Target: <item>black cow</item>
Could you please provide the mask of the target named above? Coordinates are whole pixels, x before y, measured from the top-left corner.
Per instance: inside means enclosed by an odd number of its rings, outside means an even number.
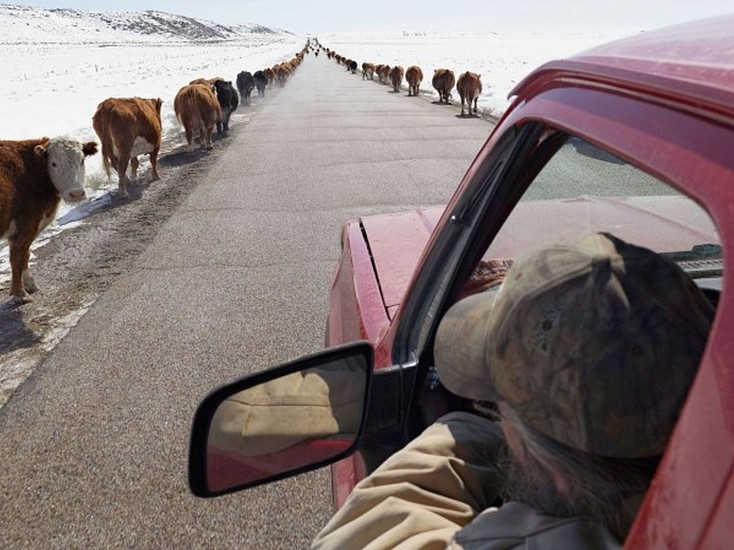
[[[253,76],[258,93],[258,96],[265,96],[265,89],[268,83],[268,79],[264,72],[258,69]]]
[[[351,59],[347,61],[347,70],[351,72],[353,75],[356,72],[358,65],[356,61]]]
[[[231,82],[221,79],[217,79],[213,81],[218,101],[222,111],[221,121],[217,121],[217,132],[221,134],[228,131],[230,117],[232,112],[236,110],[239,104],[239,98],[237,92]]]
[[[255,81],[251,73],[247,71],[242,71],[237,75],[236,82],[237,88],[242,99],[243,105],[249,105],[251,93],[255,86]]]

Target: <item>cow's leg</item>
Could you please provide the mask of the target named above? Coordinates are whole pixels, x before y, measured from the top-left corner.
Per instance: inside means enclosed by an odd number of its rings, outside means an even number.
[[[20,236],[9,241],[9,253],[11,268],[11,287],[10,292],[12,299],[15,303],[23,303],[31,301],[30,296],[26,290],[26,288],[32,292],[36,291],[37,287],[29,270],[28,265],[30,254],[30,245],[32,241]]]
[[[137,156],[131,156],[130,158],[130,162],[132,177],[132,181],[133,183],[137,183],[138,177],[137,170],[138,172],[139,162]]]
[[[213,126],[208,128],[202,120],[200,128],[200,134],[202,138],[202,149],[212,149],[212,140]],[[219,126],[220,122],[217,122],[217,126]]]
[[[118,195],[121,197],[128,197],[127,188],[128,180],[127,173],[127,169],[130,159],[130,153],[125,151],[121,151],[119,160],[118,169]]]
[[[477,114],[478,112],[478,108],[477,104],[478,100],[478,96],[477,95],[474,99],[474,113]]]
[[[190,125],[185,125],[185,132],[187,143],[187,148],[189,152],[193,151],[193,127],[189,124]]]
[[[111,166],[116,170],[114,171],[118,171],[119,164],[119,160],[118,156],[114,153],[112,153],[110,158]]]
[[[29,293],[33,293],[37,291],[38,287],[35,282],[31,271],[29,266],[27,265],[29,261],[30,252],[28,252],[26,260],[26,266],[23,270],[22,275],[22,283],[25,290]]]
[[[154,181],[160,179],[158,171],[158,156],[159,150],[155,148],[149,155],[149,157],[152,169],[152,178]]]

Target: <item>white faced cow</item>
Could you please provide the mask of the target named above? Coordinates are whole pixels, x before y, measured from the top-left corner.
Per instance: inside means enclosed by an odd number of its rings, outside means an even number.
[[[12,276],[10,291],[13,301],[20,303],[30,301],[29,293],[36,292],[37,288],[29,269],[30,247],[32,242],[45,227],[54,220],[61,198],[68,202],[77,202],[85,199],[85,157],[97,153],[97,142],[84,143],[65,137],[45,138],[21,141],[0,141],[0,238],[8,241]]]

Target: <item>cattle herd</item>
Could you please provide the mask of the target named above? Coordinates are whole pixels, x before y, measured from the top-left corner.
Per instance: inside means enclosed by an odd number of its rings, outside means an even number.
[[[457,80],[453,71],[449,69],[441,68],[435,69],[432,80],[432,85],[439,95],[439,103],[450,103],[451,92],[455,85],[461,101],[461,115],[465,116],[465,106],[469,114],[478,115],[477,101],[482,91],[481,75],[468,71],[461,74]],[[362,66],[362,79],[373,81],[376,75],[379,83],[392,86],[395,92],[400,91],[404,77],[408,86],[408,96],[419,96],[420,85],[423,80],[423,73],[420,67],[413,65],[404,70],[399,64],[394,66],[364,62]],[[355,74],[358,66],[356,61],[341,55],[321,45],[315,38],[312,45],[308,43],[314,49],[317,56],[320,51],[324,51],[327,57],[346,67],[348,71]]]
[[[82,143],[68,137],[44,138],[21,141],[0,141],[0,238],[8,241],[11,270],[11,299],[17,303],[30,301],[30,294],[38,289],[29,268],[30,248],[33,241],[46,226],[54,220],[60,201],[77,202],[85,198],[85,157],[97,153],[97,142]],[[202,148],[211,149],[214,127],[220,135],[228,131],[230,117],[241,102],[248,106],[253,90],[262,98],[268,86],[283,85],[309,52],[317,57],[321,51],[355,75],[358,68],[357,62],[339,55],[320,44],[317,39],[309,40],[305,47],[290,60],[252,73],[243,70],[236,77],[236,90],[232,82],[220,77],[194,79],[180,89],[174,99],[174,112],[184,129],[189,152],[193,149],[194,139],[198,136]],[[109,98],[100,102],[92,118],[92,125],[100,140],[104,171],[111,177],[111,167],[118,174],[118,196],[126,197],[131,180],[128,176],[129,165],[133,181],[137,179],[138,156],[147,154],[150,160],[153,180],[159,179],[158,158],[162,140],[161,98]],[[449,103],[454,84],[461,100],[461,112],[477,113],[477,101],[482,89],[480,75],[467,71],[456,79],[451,69],[435,69],[431,83],[439,95],[439,103]],[[366,62],[362,64],[362,79],[373,81],[376,75],[379,83],[390,85],[397,93],[406,79],[409,96],[418,96],[424,72],[415,65],[406,68]]]
[[[8,242],[11,271],[10,299],[17,304],[31,301],[31,294],[38,289],[29,268],[30,246],[43,229],[54,220],[61,200],[73,203],[86,198],[84,158],[99,151],[97,142],[82,143],[69,137],[44,138],[16,141],[0,141],[0,238]],[[237,109],[241,96],[243,104],[249,105],[252,90],[256,89],[259,96],[264,96],[267,86],[284,86],[287,79],[299,65],[307,52],[308,44],[291,59],[254,73],[243,71],[236,76],[237,91],[230,81],[220,77],[195,79],[182,87],[174,98],[174,112],[184,128],[189,152],[193,149],[194,138],[198,135],[202,148],[211,149],[214,126],[219,134],[227,132],[231,113]],[[125,197],[131,181],[127,174],[129,165],[133,180],[137,179],[138,155],[149,155],[153,180],[159,179],[158,158],[162,139],[161,98],[107,98],[99,104],[92,118],[92,125],[100,141],[104,168],[109,178],[111,167],[118,173],[118,196]]]

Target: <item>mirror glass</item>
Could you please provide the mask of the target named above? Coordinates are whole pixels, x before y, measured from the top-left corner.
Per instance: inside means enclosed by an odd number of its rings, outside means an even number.
[[[364,412],[369,365],[364,354],[328,360],[310,368],[283,375],[224,397],[212,415],[207,438],[206,471],[208,489],[214,493],[266,480],[306,466],[324,462],[346,452],[356,441]]]

